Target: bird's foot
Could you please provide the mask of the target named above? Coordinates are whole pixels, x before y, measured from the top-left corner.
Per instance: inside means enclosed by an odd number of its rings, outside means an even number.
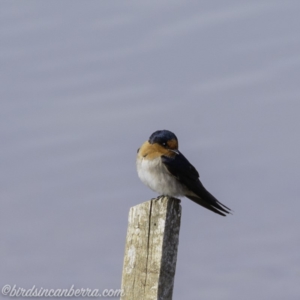
[[[158,197],[150,199],[153,200],[158,200],[165,197],[165,195],[159,195]]]

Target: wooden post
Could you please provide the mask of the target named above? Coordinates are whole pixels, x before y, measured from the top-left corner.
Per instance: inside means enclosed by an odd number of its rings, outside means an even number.
[[[122,285],[123,295],[120,300],[172,300],[173,286],[176,266],[181,214],[181,209],[180,200],[169,197],[159,197],[130,208],[128,226],[125,251],[122,279]]]

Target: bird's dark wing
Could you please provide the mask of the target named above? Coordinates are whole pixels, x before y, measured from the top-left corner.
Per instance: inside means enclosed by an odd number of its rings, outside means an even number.
[[[187,193],[185,196],[200,205],[214,212],[223,216],[226,216],[226,214],[230,213],[230,209],[217,200],[214,196],[209,193],[202,184],[199,179],[199,174],[193,165],[178,151],[178,154],[172,157],[166,156],[167,155],[162,156],[162,161],[165,166],[171,175],[172,175],[182,184],[195,195],[191,195]]]

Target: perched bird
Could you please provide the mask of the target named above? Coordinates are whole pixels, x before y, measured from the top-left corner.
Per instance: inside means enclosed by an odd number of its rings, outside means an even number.
[[[184,156],[178,149],[178,140],[175,134],[167,130],[157,130],[150,137],[138,150],[137,158],[136,162],[138,175],[142,182],[154,191],[162,195],[166,195],[176,197],[184,196],[190,199],[196,203],[220,215],[225,216],[230,213],[230,209],[217,200],[217,199],[206,190],[199,179],[199,174],[195,168]]]

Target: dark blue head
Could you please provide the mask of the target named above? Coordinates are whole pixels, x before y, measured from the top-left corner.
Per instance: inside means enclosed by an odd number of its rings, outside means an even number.
[[[152,144],[156,143],[166,148],[174,149],[178,149],[178,141],[176,135],[170,131],[166,130],[158,130],[151,135],[148,141],[151,145]]]

